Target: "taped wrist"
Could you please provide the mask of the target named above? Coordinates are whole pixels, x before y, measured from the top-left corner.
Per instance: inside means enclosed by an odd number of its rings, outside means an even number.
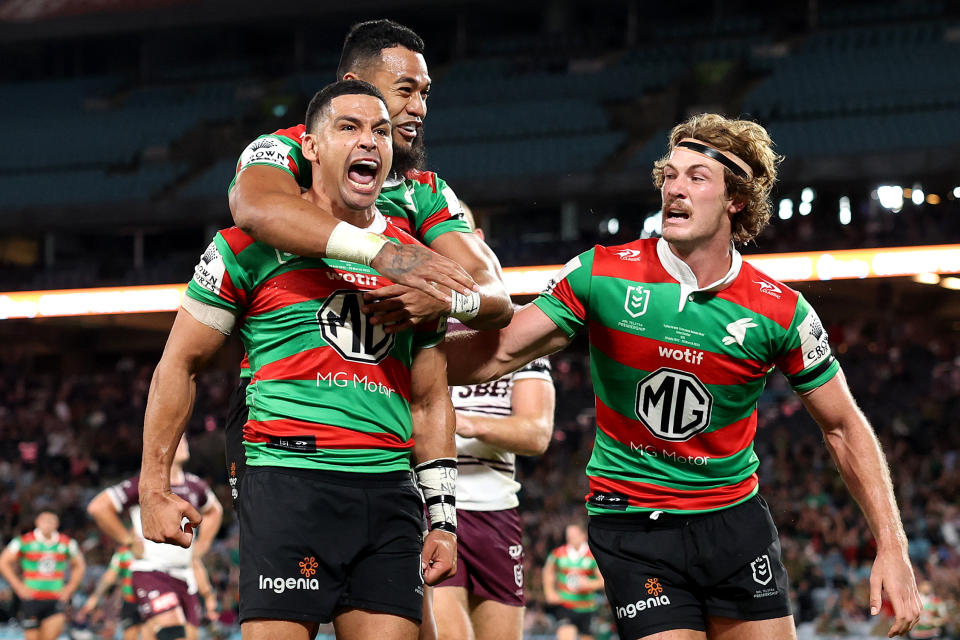
[[[341,221],[335,226],[328,239],[325,251],[326,257],[362,264],[369,266],[384,245],[389,241],[381,235],[373,233]]]
[[[472,290],[469,294],[464,295],[456,291],[451,291],[451,309],[450,316],[462,322],[466,322],[471,320],[477,316],[480,306],[480,293]]]
[[[414,468],[418,485],[423,495],[430,522],[430,530],[439,529],[456,535],[457,528],[456,505],[456,484],[458,473],[456,458],[439,458],[422,463]]]

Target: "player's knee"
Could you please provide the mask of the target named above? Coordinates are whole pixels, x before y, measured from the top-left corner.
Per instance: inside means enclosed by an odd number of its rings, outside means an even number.
[[[186,632],[185,625],[179,624],[181,625],[175,625],[163,627],[157,630],[156,634],[156,640],[184,640],[186,637]]]

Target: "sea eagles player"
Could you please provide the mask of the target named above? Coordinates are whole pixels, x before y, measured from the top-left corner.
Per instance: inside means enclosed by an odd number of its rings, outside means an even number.
[[[185,436],[179,442],[170,473],[171,491],[187,501],[203,515],[203,526],[199,528],[193,545],[187,548],[145,540],[142,533],[137,476],[101,491],[91,502],[87,510],[101,529],[120,544],[130,546],[134,553],[132,582],[141,619],[158,640],[175,640],[196,636],[195,629],[202,620],[201,606],[197,597],[198,587],[194,569],[194,559],[202,556],[209,548],[220,526],[222,511],[220,503],[207,484],[197,476],[183,471],[182,466],[190,457]],[[134,528],[129,531],[123,524],[119,515],[128,511]]]
[[[522,638],[524,605],[522,536],[517,508],[520,485],[515,478],[515,455],[541,455],[551,440],[554,421],[555,393],[548,358],[539,358],[515,372],[488,383],[450,387],[451,397],[456,413],[456,441],[459,469],[457,502],[458,526],[458,573],[433,589],[433,607],[440,639],[509,640]],[[465,220],[482,241],[483,231],[476,229],[471,210],[461,203]],[[465,326],[451,318],[447,332],[467,330]]]

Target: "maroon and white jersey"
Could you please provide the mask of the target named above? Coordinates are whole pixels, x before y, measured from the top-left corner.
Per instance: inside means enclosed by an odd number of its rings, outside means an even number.
[[[483,442],[475,438],[467,438],[456,435],[459,473],[457,487],[457,508],[470,511],[490,511],[508,509],[518,506],[517,493],[521,486],[515,479],[515,454]],[[541,379],[552,383],[551,366],[548,358],[539,358],[515,372],[488,383],[450,387],[453,406],[457,411],[486,417],[508,417],[512,415],[512,398],[515,381],[525,379]]]
[[[195,583],[191,564],[192,558],[192,548],[183,548],[172,544],[158,543],[144,539],[144,558],[135,558],[131,566],[132,571],[161,571],[185,581],[191,586]],[[139,500],[139,475],[110,487],[106,491],[118,513],[129,512],[136,536],[143,538]],[[184,473],[177,484],[171,478],[171,491],[188,502],[196,509],[201,512],[216,499],[208,485],[196,475],[189,473]]]

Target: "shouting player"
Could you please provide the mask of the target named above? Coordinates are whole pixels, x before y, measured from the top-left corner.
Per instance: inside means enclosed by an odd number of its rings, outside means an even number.
[[[393,127],[393,167],[377,199],[377,209],[395,225],[435,251],[427,251],[422,245],[389,243],[385,236],[335,218],[326,205],[301,198],[301,191],[312,186],[312,170],[301,149],[306,127],[302,124],[259,137],[242,152],[230,191],[230,207],[237,225],[257,240],[295,256],[339,259],[368,264],[397,285],[367,294],[373,324],[394,323],[387,332],[403,329],[410,322],[435,318],[441,313],[453,316],[475,329],[493,329],[505,326],[513,314],[495,255],[463,220],[459,201],[451,188],[435,173],[422,170],[424,151],[422,127],[432,82],[424,57],[425,42],[410,29],[387,19],[357,23],[346,36],[336,79],[359,79],[373,84],[384,95]],[[248,416],[245,400],[250,368],[243,366],[240,383],[233,395],[225,432],[228,473],[235,503],[246,467],[241,432]],[[475,280],[480,290],[457,289],[457,283],[468,284]],[[454,289],[448,296],[432,284]],[[427,293],[399,285],[423,287]]]
[[[21,622],[26,640],[55,640],[63,629],[65,621],[64,608],[81,582],[85,568],[84,558],[75,540],[64,534],[58,532],[59,518],[53,512],[43,511],[35,518],[35,530],[12,539],[0,556],[0,572],[21,600]],[[69,583],[65,578],[68,565],[70,572]],[[19,563],[21,572],[18,577],[15,566]]]
[[[435,321],[388,334],[363,311],[363,293],[391,284],[381,274],[357,262],[296,257],[260,243],[236,227],[219,232],[198,265],[152,381],[145,420],[141,496],[147,538],[188,545],[191,535],[179,525],[186,516],[194,526],[201,518],[189,504],[170,494],[166,484],[170,448],[191,414],[194,375],[238,327],[251,365],[250,418],[243,431],[248,471],[240,490],[240,620],[244,639],[313,639],[321,622],[333,621],[338,638],[415,639],[420,619],[424,583],[433,584],[456,571],[455,456],[452,407],[448,396],[443,353],[434,347],[443,340],[443,324]],[[307,110],[303,154],[311,163],[313,182],[303,199],[326,207],[342,220],[405,244],[417,242],[378,213],[375,201],[392,163],[392,126],[381,92],[365,82],[350,80],[331,84],[316,95]],[[430,515],[431,530],[421,542],[422,502],[410,478],[411,455]]]
[[[518,313],[505,331],[474,334],[452,344],[449,379],[456,383],[490,380],[564,346],[583,330],[589,338],[598,431],[589,464],[589,542],[605,580],[607,594],[621,638],[701,639],[705,637],[744,640],[796,638],[777,532],[757,485],[758,460],[752,447],[757,425],[757,400],[773,367],[780,368],[822,430],[845,484],[862,508],[878,544],[870,582],[870,611],[877,613],[885,590],[897,615],[890,634],[906,634],[919,617],[919,598],[886,462],[871,427],[854,402],[819,318],[803,296],[745,263],[733,245],[754,239],[769,220],[769,194],[776,177],[777,158],[766,130],[755,123],[703,113],[672,129],[668,155],[656,163],[653,176],[662,196],[663,236],[612,247],[597,246],[569,261],[542,295]]]

